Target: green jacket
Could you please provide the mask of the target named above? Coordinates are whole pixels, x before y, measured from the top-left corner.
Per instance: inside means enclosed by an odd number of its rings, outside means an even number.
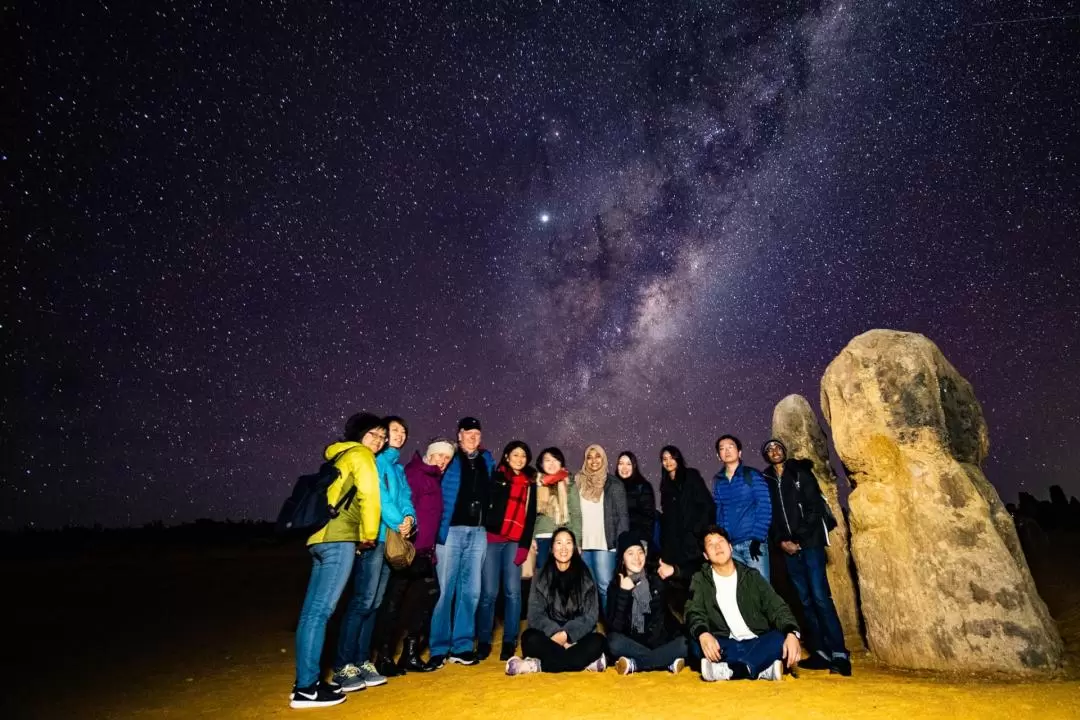
[[[759,636],[775,629],[783,633],[798,632],[799,628],[794,616],[784,601],[758,571],[736,561],[736,599],[743,618],[750,630]],[[722,638],[730,637],[730,630],[716,601],[716,588],[710,563],[706,563],[692,576],[686,610],[686,623],[692,641],[696,642],[701,633],[708,632]]]

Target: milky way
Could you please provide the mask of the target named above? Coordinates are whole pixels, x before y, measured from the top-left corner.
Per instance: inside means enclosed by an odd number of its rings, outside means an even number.
[[[562,446],[576,468],[587,443],[637,451],[655,481],[659,446],[676,443],[707,476],[714,472],[713,439],[724,431],[741,435],[755,464],[777,400],[794,391],[817,403],[823,369],[851,337],[875,326],[923,332],[973,384],[991,427],[987,474],[1007,500],[1057,484],[1080,495],[1080,287],[1079,20],[1003,21],[1064,15],[1050,4],[906,8],[902,3],[752,2],[397,4],[387,11],[356,3],[85,2],[72,11],[23,2],[4,9],[5,46],[18,48],[13,70],[0,79],[12,120],[4,127],[3,375],[3,527],[271,517],[296,475],[312,468],[349,413],[363,409],[404,415],[412,424],[409,452],[468,413],[483,419],[487,446],[497,449],[512,438]]]

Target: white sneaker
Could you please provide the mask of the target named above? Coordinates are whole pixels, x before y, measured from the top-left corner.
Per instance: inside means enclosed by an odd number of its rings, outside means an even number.
[[[701,663],[701,676],[704,681],[713,682],[723,680],[728,680],[732,677],[733,673],[731,669],[725,661],[714,662],[704,657]]]
[[[506,661],[505,674],[509,676],[534,673],[540,672],[541,669],[539,660],[532,658],[523,658],[515,656]]]
[[[781,681],[783,676],[783,663],[779,660],[775,660],[770,666],[758,674],[757,679],[761,680],[776,681]]]
[[[606,655],[602,653],[597,660],[589,664],[585,669],[586,671],[595,672],[604,672],[607,667]]]

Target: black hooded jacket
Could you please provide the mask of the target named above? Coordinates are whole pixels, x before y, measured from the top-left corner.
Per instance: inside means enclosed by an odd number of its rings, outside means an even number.
[[[789,459],[785,461],[779,481],[774,467],[770,465],[763,473],[770,491],[773,517],[770,534],[774,542],[792,541],[804,548],[817,548],[827,544],[827,531],[824,518],[824,499],[809,461]]]

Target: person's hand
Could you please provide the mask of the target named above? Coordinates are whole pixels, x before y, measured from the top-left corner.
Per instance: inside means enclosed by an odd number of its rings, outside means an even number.
[[[783,645],[783,651],[782,656],[786,666],[790,669],[798,662],[801,656],[801,645],[799,640],[794,633],[788,633],[785,638]]]
[[[569,638],[566,631],[559,631],[551,636],[551,640],[557,644],[564,647],[568,645]]]
[[[620,572],[619,577],[620,578],[619,583],[620,588],[624,590],[633,590],[635,584],[632,579],[628,576],[621,573]]]
[[[704,632],[699,635],[698,640],[703,653],[706,658],[713,662],[719,662],[721,655],[721,649],[719,643],[711,633]]]
[[[357,542],[356,549],[357,554],[360,554],[364,551],[372,549],[376,546],[376,541],[370,540]]]
[[[531,551],[536,552],[538,552],[538,545],[535,539],[531,542]]]
[[[414,525],[414,518],[411,516],[407,516],[398,527],[398,531],[403,537],[407,537],[411,532]]]
[[[761,545],[761,541],[755,539],[751,541],[749,549],[750,558],[755,561],[760,560],[762,556]]]
[[[524,563],[527,558],[529,553],[529,549],[522,547],[518,547],[515,553],[515,556],[513,561],[516,566],[520,566]]]
[[[800,546],[796,543],[789,540],[785,540],[780,543],[780,547],[785,553],[792,556],[796,554],[801,550]]]
[[[661,579],[668,579],[673,575],[675,571],[674,567],[661,560],[658,569],[658,574]]]

